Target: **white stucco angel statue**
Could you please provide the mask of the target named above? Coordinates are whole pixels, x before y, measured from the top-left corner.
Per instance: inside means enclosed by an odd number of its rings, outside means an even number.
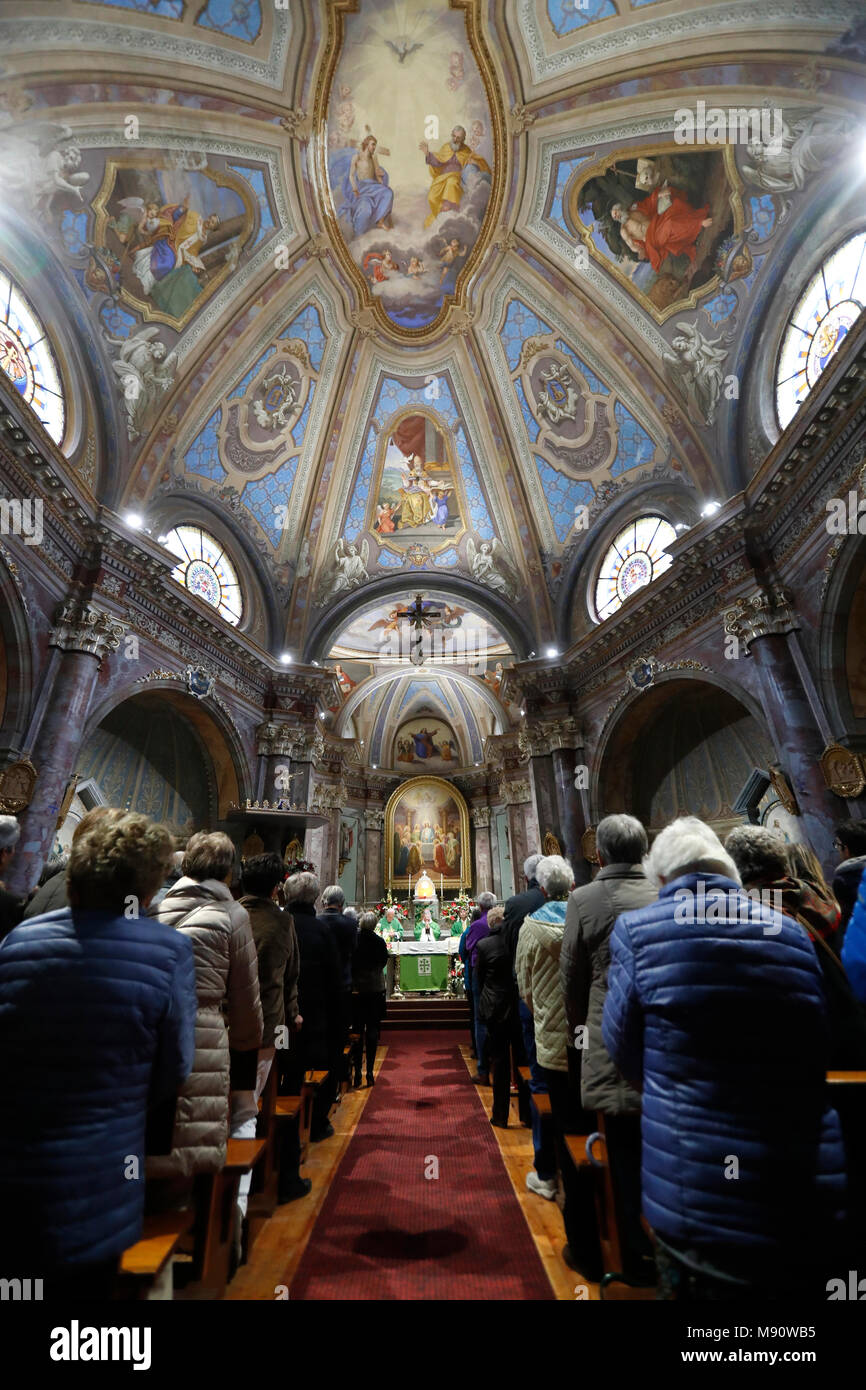
[[[854,137],[854,123],[852,118],[817,111],[789,125],[784,118],[777,122],[777,128],[769,140],[750,140],[747,146],[748,162],[743,164],[743,172],[748,182],[772,192],[789,192],[802,190],[811,174],[816,172],[831,159],[836,159]]]
[[[82,186],[89,181],[89,174],[81,169],[81,152],[79,146],[71,142],[72,130],[68,125],[44,121],[32,121],[16,125],[12,114],[0,113],[0,187],[4,195],[26,203],[38,213],[45,214],[53,195],[62,192],[73,195],[83,202]]]
[[[344,592],[351,591],[366,580],[369,561],[369,541],[365,538],[359,546],[353,543],[348,544],[342,536],[337,542],[334,554],[334,565],[323,587],[323,598],[330,598]]]
[[[165,344],[155,336],[160,332],[156,325],[143,328],[123,339],[105,335],[108,342],[119,349],[117,358],[111,364],[123,393],[127,414],[128,437],[132,441],[140,436],[143,422],[151,408],[173,384],[177,367],[177,352],[168,353]]]
[[[678,332],[672,341],[672,352],[664,352],[663,357],[683,387],[687,395],[693,399],[707,425],[713,424],[724,381],[722,363],[727,355],[728,347],[720,346],[721,338],[710,339],[703,336],[695,325],[684,321],[676,324]]]
[[[467,539],[467,556],[472,577],[478,582],[512,600],[516,599],[520,591],[521,585],[507,550],[500,540],[494,538],[490,541],[483,541],[477,547],[472,535]]]

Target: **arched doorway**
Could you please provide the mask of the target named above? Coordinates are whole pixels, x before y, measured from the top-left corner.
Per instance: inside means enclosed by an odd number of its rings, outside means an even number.
[[[178,690],[162,689],[138,693],[98,712],[83,743],[76,766],[78,789],[59,837],[65,847],[81,815],[93,805],[102,803],[148,814],[181,837],[201,828],[215,829],[225,817],[229,802],[240,803],[241,793],[238,767],[227,737],[201,702]]]
[[[729,691],[703,680],[675,679],[658,684],[635,700],[621,715],[604,749],[597,789],[598,816],[625,811],[640,818],[652,835],[680,815],[695,815],[712,825],[721,838],[744,818],[734,807],[755,766],[765,769],[775,758],[771,739],[764,722]]]

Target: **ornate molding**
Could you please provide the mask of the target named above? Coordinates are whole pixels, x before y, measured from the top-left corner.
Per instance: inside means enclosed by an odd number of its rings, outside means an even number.
[[[366,807],[364,810],[364,824],[367,831],[372,831],[380,833],[384,830],[384,808],[374,808]]]
[[[473,824],[477,828],[489,828],[492,816],[492,809],[488,806],[479,806],[470,808],[470,814]]]
[[[50,634],[48,644],[66,652],[79,651],[95,656],[100,663],[106,655],[117,650],[128,627],[111,614],[92,605],[72,599],[63,604],[56,615],[55,624]]]
[[[820,760],[820,767],[828,789],[842,799],[852,799],[860,796],[866,788],[866,765],[862,756],[845,748],[840,743],[831,743],[825,749]]]
[[[739,598],[733,606],[725,611],[723,617],[725,634],[736,638],[743,643],[745,652],[748,656],[751,643],[759,638],[770,635],[782,635],[800,627],[800,622],[792,603],[792,595],[784,589],[771,590],[761,587],[749,595]]]
[[[528,780],[521,778],[516,779],[505,776],[502,780],[501,790],[500,794],[506,806],[522,804],[531,802],[531,788]]]

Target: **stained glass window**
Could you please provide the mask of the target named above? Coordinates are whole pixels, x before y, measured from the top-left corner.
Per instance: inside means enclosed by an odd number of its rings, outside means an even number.
[[[212,536],[198,527],[185,525],[173,528],[161,542],[180,559],[171,576],[217,610],[231,625],[238,625],[242,615],[241,592],[237,574],[220,543]]]
[[[27,403],[36,413],[47,432],[58,445],[63,441],[66,417],[64,395],[56,359],[46,332],[39,318],[10,277],[0,268],[0,366]]]
[[[595,604],[598,621],[603,621],[614,613],[632,593],[650,583],[671,565],[671,557],[665,549],[676,537],[676,531],[670,523],[657,515],[647,515],[632,521],[618,533],[604,556],[595,586]]]
[[[783,430],[795,415],[866,305],[866,232],[861,232],[842,244],[826,259],[810,281],[788,322],[780,353],[776,377],[776,408],[780,426]]]

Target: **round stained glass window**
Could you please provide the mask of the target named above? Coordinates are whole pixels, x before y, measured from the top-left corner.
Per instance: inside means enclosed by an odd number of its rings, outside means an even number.
[[[162,538],[162,543],[180,559],[171,576],[194,594],[215,608],[231,625],[238,625],[242,615],[241,591],[237,574],[220,543],[212,536],[197,526],[179,526]]]
[[[618,533],[604,556],[595,585],[595,607],[598,621],[603,621],[614,613],[634,592],[648,584],[670,566],[671,558],[665,549],[676,537],[676,531],[672,525],[661,517],[652,515],[641,517],[631,522]]]
[[[56,359],[46,332],[39,318],[10,277],[0,268],[0,367],[26,402],[36,413],[46,431],[57,444],[61,444],[64,436],[66,415],[64,395]]]
[[[784,429],[795,415],[831,359],[840,347],[866,305],[866,231],[847,240],[829,256],[813,276],[789,320],[783,339],[776,375],[776,408],[780,427]]]

